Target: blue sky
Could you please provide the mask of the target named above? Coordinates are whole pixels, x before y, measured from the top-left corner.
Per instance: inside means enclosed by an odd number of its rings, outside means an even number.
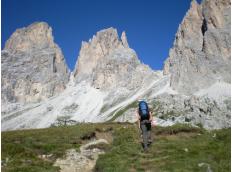
[[[74,68],[81,45],[81,41],[87,41],[98,31],[105,28],[112,27],[116,28],[120,36],[123,30],[125,29],[130,47],[134,49],[143,63],[148,64],[151,68],[159,70],[163,68],[163,63],[168,56],[169,49],[171,48],[179,25],[190,6],[191,0],[107,0],[2,0],[2,23],[1,27],[2,31],[1,48],[3,49],[6,41],[17,28],[25,27],[34,22],[39,21],[46,21],[53,29],[53,33],[56,43],[61,47],[68,65],[71,70]]]

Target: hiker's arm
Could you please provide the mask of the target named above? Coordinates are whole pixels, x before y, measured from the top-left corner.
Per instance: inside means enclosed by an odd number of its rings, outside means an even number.
[[[150,117],[149,121],[150,121],[152,126],[154,127],[155,125],[154,124],[152,112],[150,112]]]
[[[149,112],[150,116],[149,121],[152,122],[153,120],[152,112],[151,111]]]
[[[138,119],[138,125],[140,130],[140,121]]]
[[[138,111],[136,111],[137,119],[138,125],[140,129],[140,117],[138,113]]]

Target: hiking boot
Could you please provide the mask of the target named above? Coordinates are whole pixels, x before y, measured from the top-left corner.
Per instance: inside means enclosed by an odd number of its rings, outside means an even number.
[[[144,152],[147,153],[148,151],[148,147],[146,148],[144,148]]]

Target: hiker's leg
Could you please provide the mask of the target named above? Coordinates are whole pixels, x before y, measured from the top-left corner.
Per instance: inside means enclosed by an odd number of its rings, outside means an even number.
[[[148,138],[148,142],[152,142],[151,133],[151,123],[148,123],[147,126]]]
[[[141,123],[141,126],[143,138],[144,149],[146,150],[148,147],[148,141],[147,128],[145,124]]]

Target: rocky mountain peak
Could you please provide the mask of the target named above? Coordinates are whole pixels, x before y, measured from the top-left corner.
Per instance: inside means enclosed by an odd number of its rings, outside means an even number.
[[[121,41],[118,35],[117,30],[111,27],[112,28],[104,29],[96,33],[89,41],[90,42],[82,42],[82,44],[79,55],[74,72],[74,75],[76,78],[77,74],[80,79],[82,75],[84,77],[90,76],[93,72],[94,67],[95,68],[99,61],[101,59],[112,53],[117,49],[121,48],[122,49],[126,49],[129,47],[127,42],[125,33],[122,33],[122,39]]]
[[[2,54],[1,62],[2,70],[2,102],[21,102],[19,103],[37,102],[57,94],[63,91],[67,82],[69,78],[69,72],[63,55],[61,50],[57,44],[55,44],[53,40],[52,29],[47,23],[43,22],[37,22],[25,27],[17,30],[12,34],[10,38],[6,43],[5,47],[1,54]]]
[[[37,22],[32,24],[27,27],[21,28],[22,29],[17,29],[11,36],[9,40],[7,41],[4,49],[9,51],[13,53],[22,52],[27,52],[32,50],[33,49],[53,48],[56,46],[53,41],[52,30],[52,29],[47,23],[43,22]]]
[[[230,0],[204,0],[200,5],[194,0],[191,4],[190,8],[179,27],[175,39],[173,47],[169,52],[169,56],[164,65],[164,74],[171,74],[171,87],[183,94],[192,94],[200,89],[204,89],[219,81],[230,83],[230,62],[231,56],[230,52],[231,48],[230,41]]]
[[[148,67],[140,63],[140,62],[135,51],[130,48],[128,44],[125,32],[122,32],[120,39],[116,29],[112,28],[108,28],[100,31],[89,40],[89,42],[83,42],[81,48],[77,63],[74,72],[74,76],[77,83],[83,81],[87,81],[96,88],[107,89],[112,89],[118,87],[124,87],[129,89],[133,89],[138,87],[140,81],[141,83],[143,79],[142,75],[147,72],[148,77],[153,74],[152,70]]]
[[[176,35],[176,38],[174,43],[174,47],[184,47],[197,50],[201,50],[202,48],[202,42],[203,42],[201,29],[202,25],[203,19],[201,11],[201,6],[195,1],[197,0],[193,0],[191,3],[191,6],[182,22],[179,26],[178,31]]]

